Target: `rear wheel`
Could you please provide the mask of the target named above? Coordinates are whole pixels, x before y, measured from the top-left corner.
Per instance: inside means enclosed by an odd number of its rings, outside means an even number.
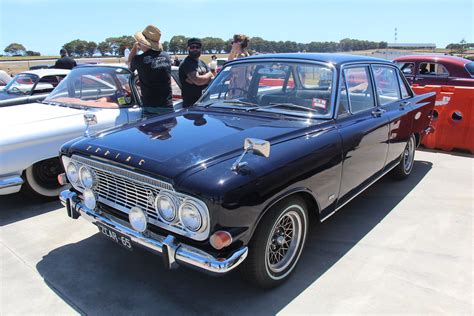
[[[264,288],[269,288],[277,286],[288,278],[298,262],[305,243],[308,227],[308,216],[305,201],[298,197],[292,197],[276,204],[275,206],[271,208],[261,221],[249,246],[249,254],[247,259],[244,263],[242,271],[246,279]]]
[[[64,172],[59,160],[60,159],[56,157],[36,163],[25,170],[24,175],[25,182],[22,187],[22,191],[29,196],[46,200],[51,200],[56,199],[61,191],[65,189],[65,186],[61,186],[58,182],[57,177],[60,173]]]
[[[411,135],[407,143],[404,151],[400,160],[399,164],[392,170],[391,175],[394,178],[400,180],[404,179],[409,176],[413,168],[414,163],[414,159],[416,147],[416,139],[414,135]]]

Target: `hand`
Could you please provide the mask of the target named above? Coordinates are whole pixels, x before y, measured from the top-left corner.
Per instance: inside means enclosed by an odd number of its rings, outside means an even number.
[[[137,43],[136,41],[133,45],[132,50],[139,50],[140,48],[138,41]]]

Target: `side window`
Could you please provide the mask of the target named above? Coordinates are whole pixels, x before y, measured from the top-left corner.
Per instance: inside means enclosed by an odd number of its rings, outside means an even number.
[[[415,67],[414,63],[404,63],[400,65],[399,64],[401,71],[402,71],[404,75],[414,75],[415,73]]]
[[[434,63],[421,63],[420,66],[419,71],[418,73],[423,75],[436,76],[447,76],[450,74],[449,73],[446,68],[442,64]]]
[[[405,82],[404,81],[401,74],[399,72],[398,75],[399,82],[402,98],[403,99],[405,99],[411,97],[411,96],[410,92],[409,92]]]
[[[395,68],[383,66],[373,66],[374,77],[380,104],[383,105],[400,100],[399,84]]]
[[[350,107],[351,112],[355,113],[369,109],[374,107],[375,105],[372,87],[369,74],[368,67],[356,67],[352,68],[344,69],[344,76],[347,84],[347,88],[349,93]]]

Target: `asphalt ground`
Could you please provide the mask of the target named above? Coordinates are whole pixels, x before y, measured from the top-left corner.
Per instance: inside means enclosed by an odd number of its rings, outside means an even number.
[[[346,314],[398,314],[473,315],[473,205],[474,156],[426,151],[416,151],[414,172],[409,178],[401,182],[384,177],[326,221],[312,227],[301,259],[290,280],[277,289],[264,292],[244,282],[237,271],[219,278],[213,277],[185,268],[169,271],[165,270],[160,257],[139,249],[129,252],[98,233],[96,227],[81,219],[71,221],[59,202],[39,203],[17,194],[0,197],[0,314],[79,314],[102,315],[141,314],[218,315],[239,314],[243,315]]]

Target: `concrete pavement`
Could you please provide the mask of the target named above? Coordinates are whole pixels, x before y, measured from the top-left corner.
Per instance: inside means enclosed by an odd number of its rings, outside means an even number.
[[[474,159],[470,156],[417,150],[413,174],[406,181],[397,182],[386,176],[326,221],[312,228],[300,262],[289,281],[275,290],[263,291],[243,282],[237,273],[215,278],[184,268],[169,272],[163,268],[161,258],[140,250],[131,253],[99,235],[95,227],[83,220],[69,220],[59,202],[41,203],[26,200],[22,195],[0,196],[0,315],[19,314],[218,314],[267,315],[321,314],[428,314],[473,315],[473,206]]]

